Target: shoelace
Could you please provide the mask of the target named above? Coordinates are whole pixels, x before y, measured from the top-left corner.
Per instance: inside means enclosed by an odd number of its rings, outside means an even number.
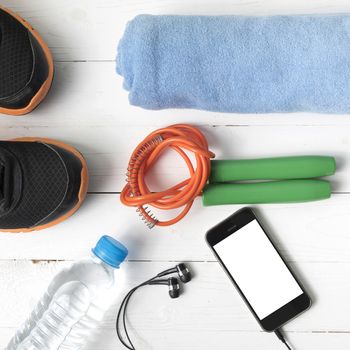
[[[11,167],[9,160],[7,158],[3,158],[1,166],[0,164],[0,201],[1,199],[3,203],[3,207],[2,205],[3,210],[7,210],[10,206],[11,202]]]

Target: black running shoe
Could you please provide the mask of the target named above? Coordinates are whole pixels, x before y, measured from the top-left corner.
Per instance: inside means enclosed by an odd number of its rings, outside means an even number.
[[[51,54],[46,44],[37,32],[26,21],[10,11],[0,7],[0,113],[15,115],[20,115],[28,113],[34,109],[44,98],[49,91],[53,78],[53,74],[54,68]]]
[[[11,141],[0,141],[0,231],[19,232],[25,232],[47,228],[59,223],[69,217],[79,208],[85,197],[87,191],[88,179],[86,162],[81,154],[74,148],[61,142],[47,139],[35,138],[24,138]]]

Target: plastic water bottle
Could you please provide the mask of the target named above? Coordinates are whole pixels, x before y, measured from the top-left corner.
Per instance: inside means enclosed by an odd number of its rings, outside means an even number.
[[[103,317],[106,310],[112,301],[115,282],[114,272],[124,260],[129,252],[123,245],[113,238],[108,236],[103,236],[92,250],[92,257],[74,263],[71,267],[63,270],[52,280],[46,292],[36,306],[28,319],[12,338],[5,350],[76,350],[82,348],[86,341]]]

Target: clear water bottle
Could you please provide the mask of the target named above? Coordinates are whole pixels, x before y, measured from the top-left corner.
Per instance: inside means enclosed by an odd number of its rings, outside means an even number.
[[[123,245],[113,238],[108,236],[102,236],[93,250],[91,257],[74,263],[71,267],[63,270],[53,279],[45,293],[27,320],[10,341],[5,350],[77,350],[82,348],[93,331],[101,321],[107,308],[112,302],[115,283],[114,272],[124,260],[129,252]]]

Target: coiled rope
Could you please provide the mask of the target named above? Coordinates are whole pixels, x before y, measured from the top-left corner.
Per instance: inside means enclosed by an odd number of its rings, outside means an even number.
[[[210,172],[210,158],[214,158],[215,154],[209,151],[207,141],[203,134],[196,128],[190,125],[184,124],[177,124],[164,128],[158,129],[147,136],[136,148],[131,155],[128,166],[127,175],[127,183],[121,194],[121,202],[127,206],[136,207],[141,217],[150,228],[156,225],[161,226],[167,226],[175,224],[179,221],[187,214],[191,207],[195,198],[201,194],[203,189],[207,182]],[[184,159],[190,174],[189,178],[169,188],[159,192],[151,192],[145,181],[145,176],[149,170],[153,167],[160,156],[168,147],[174,150]],[[158,220],[148,207],[150,206],[164,210],[176,209],[182,207],[184,207],[180,214],[171,220],[163,221]],[[195,168],[185,151],[192,152],[195,157]]]

